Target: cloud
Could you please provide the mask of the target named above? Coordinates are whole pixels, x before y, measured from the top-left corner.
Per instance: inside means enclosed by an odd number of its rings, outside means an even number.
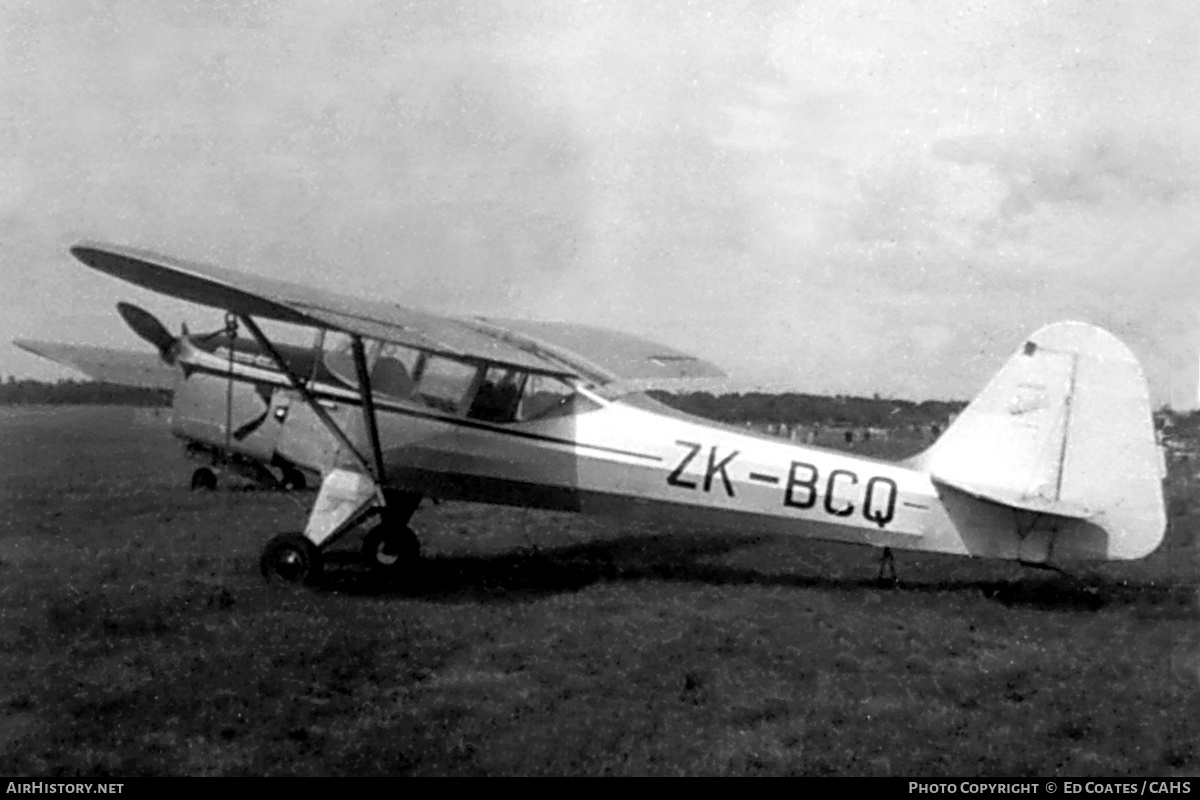
[[[940,139],[933,144],[933,156],[956,164],[989,166],[1007,185],[1008,191],[996,214],[1004,220],[1029,214],[1039,204],[1068,204],[1097,206],[1107,202],[1131,202],[1170,205],[1194,200],[1198,173],[1197,165],[1186,161],[1179,149],[1149,137],[1134,138],[1117,130],[1089,131],[1059,147],[1034,140],[1014,141],[983,135]]]
[[[1034,5],[796,2],[566,3],[515,1],[494,3],[37,4],[3,12],[0,94],[7,160],[0,164],[0,226],[9,249],[0,267],[13,291],[0,332],[21,336],[54,312],[66,338],[99,339],[122,288],[71,263],[62,246],[72,232],[133,243],[444,311],[567,317],[642,333],[725,363],[751,381],[786,379],[795,387],[820,391],[964,396],[986,377],[989,346],[1002,357],[1029,331],[1064,315],[1094,319],[1139,342],[1160,384],[1174,349],[1195,329],[1200,92],[1197,10],[1184,2],[1149,8],[1121,0]]]

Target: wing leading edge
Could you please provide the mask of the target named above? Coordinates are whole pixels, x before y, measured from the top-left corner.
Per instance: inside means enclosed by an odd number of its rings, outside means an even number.
[[[638,337],[574,323],[515,320],[459,319],[427,313],[380,301],[363,299],[221,267],[177,259],[127,247],[86,242],[72,247],[70,252],[87,266],[139,286],[174,297],[243,314],[300,325],[337,330],[463,358],[483,360],[548,373],[582,378],[601,385],[635,382],[645,385],[682,379],[724,377],[725,373],[712,364]]]
[[[473,357],[530,369],[569,374],[561,365],[550,364],[490,338],[462,329],[455,321],[378,301],[369,301],[285,281],[119,246],[84,243],[71,247],[71,253],[87,266],[134,284],[173,297],[250,316],[272,319],[297,325],[338,330],[459,357]]]

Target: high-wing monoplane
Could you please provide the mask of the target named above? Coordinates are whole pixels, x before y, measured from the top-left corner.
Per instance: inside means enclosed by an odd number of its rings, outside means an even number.
[[[183,340],[163,341],[189,381],[201,375],[239,384],[265,398],[273,456],[321,475],[320,489],[302,534],[284,533],[268,542],[261,560],[265,577],[309,581],[321,572],[323,550],[348,532],[366,526],[363,555],[371,569],[403,573],[419,560],[420,542],[408,522],[425,496],[590,513],[754,534],[778,534],[868,545],[882,551],[881,573],[895,548],[1055,565],[1074,560],[1121,560],[1143,558],[1161,543],[1165,529],[1161,462],[1144,374],[1131,351],[1108,332],[1080,321],[1052,324],[1032,334],[933,445],[908,461],[893,463],[798,444],[687,416],[655,402],[641,391],[661,381],[721,375],[717,367],[638,338],[569,323],[445,317],[119,246],[83,243],[70,250],[83,264],[141,287],[226,311],[250,333],[257,347],[253,359],[225,359]],[[322,331],[306,359],[275,345],[258,324],[266,318]]]

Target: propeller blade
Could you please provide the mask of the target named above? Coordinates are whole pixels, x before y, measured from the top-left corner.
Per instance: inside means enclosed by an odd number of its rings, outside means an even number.
[[[156,347],[164,361],[172,363],[172,351],[177,341],[157,318],[150,313],[135,305],[120,301],[117,305],[118,312],[131,329],[142,338]]]

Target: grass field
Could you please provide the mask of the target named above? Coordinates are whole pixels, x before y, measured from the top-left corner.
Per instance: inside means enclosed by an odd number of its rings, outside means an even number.
[[[263,543],[276,532],[301,529],[313,496],[246,491],[193,494],[185,489],[190,468],[162,420],[137,409],[33,408],[0,412],[0,773],[54,776],[173,774],[630,774],[1175,775],[1200,773],[1200,630],[1197,483],[1181,471],[1170,478],[1171,530],[1164,548],[1144,562],[1089,569],[1083,581],[991,562],[899,554],[900,588],[875,588],[876,553],[861,548],[639,528],[567,515],[452,504],[423,508],[414,520],[429,560],[416,587],[374,584],[356,563],[357,539],[345,541],[318,588],[265,586],[256,566]]]

